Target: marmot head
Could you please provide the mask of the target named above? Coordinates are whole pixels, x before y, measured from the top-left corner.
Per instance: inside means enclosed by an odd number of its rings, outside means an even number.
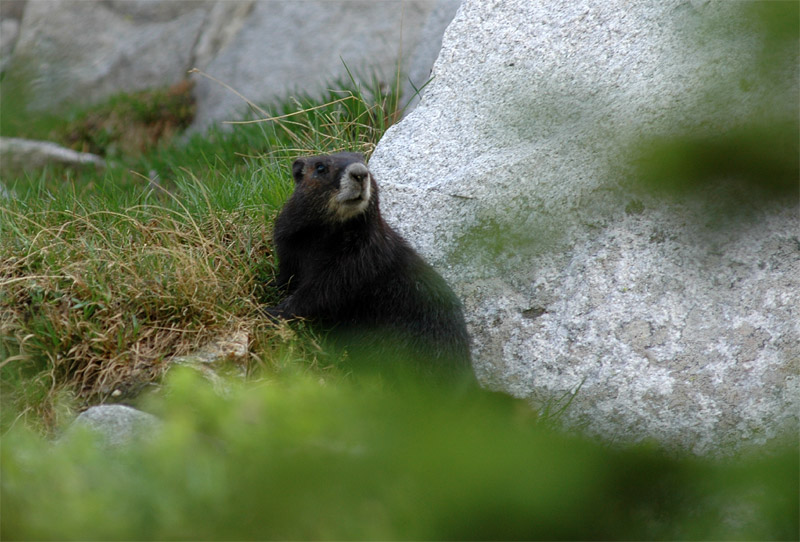
[[[292,198],[302,198],[304,206],[317,209],[322,219],[334,222],[345,222],[366,212],[369,207],[377,205],[377,186],[365,163],[362,155],[357,153],[337,153],[339,154],[305,157],[299,158],[293,163],[292,172],[295,183],[295,193]]]

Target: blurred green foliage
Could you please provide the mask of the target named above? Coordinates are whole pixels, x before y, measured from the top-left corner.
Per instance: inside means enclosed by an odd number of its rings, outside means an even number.
[[[798,46],[800,42],[800,3],[794,1],[732,2],[724,12],[725,20],[709,19],[697,39],[701,41],[706,33],[718,37],[708,42],[716,45],[728,44],[740,67],[719,79],[709,79],[704,88],[695,89],[696,96],[704,96],[690,111],[693,125],[670,135],[647,138],[633,145],[634,185],[660,195],[683,195],[698,192],[712,198],[731,196],[731,202],[749,205],[752,199],[797,198],[800,193],[800,62]],[[714,190],[711,197],[704,189],[723,186],[728,190]],[[671,112],[666,112],[665,124],[669,125]]]
[[[18,426],[1,439],[2,539],[116,540],[375,539],[793,539],[798,533],[798,450],[785,450],[769,457],[732,463],[671,457],[646,447],[619,451],[554,432],[541,424],[529,410],[507,397],[485,393],[447,392],[414,384],[387,384],[376,378],[353,378],[333,385],[305,376],[246,384],[232,382],[224,398],[191,369],[173,370],[162,393],[148,399],[147,408],[165,420],[162,430],[124,448],[108,448],[88,434],[75,433],[53,444]]]
[[[788,195],[797,195],[800,181],[798,133],[798,123],[789,119],[768,124],[754,123],[741,126],[714,137],[695,135],[653,139],[643,144],[640,151],[639,164],[640,179],[645,186],[660,193],[682,194],[718,181],[725,181],[730,187],[752,194],[769,197],[784,197]]]

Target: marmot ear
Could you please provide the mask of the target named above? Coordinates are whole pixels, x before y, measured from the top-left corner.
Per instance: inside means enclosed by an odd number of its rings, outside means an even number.
[[[305,163],[303,159],[298,159],[293,162],[292,168],[292,173],[295,183],[299,183],[302,180]]]

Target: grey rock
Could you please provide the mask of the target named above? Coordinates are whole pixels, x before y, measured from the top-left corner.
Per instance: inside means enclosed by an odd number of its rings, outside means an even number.
[[[239,329],[235,331],[217,336],[198,349],[185,355],[172,358],[169,363],[173,366],[180,366],[189,367],[197,371],[210,382],[217,393],[224,396],[230,394],[230,386],[228,382],[220,373],[224,372],[231,374],[230,367],[223,362],[234,362],[236,366],[232,373],[243,378],[247,375],[244,363],[249,353],[250,332],[246,329]]]
[[[402,95],[406,101],[406,113],[414,109],[420,100],[420,94],[424,92],[424,86],[431,78],[432,67],[441,49],[442,38],[445,30],[455,15],[458,8],[461,4],[461,0],[439,0],[435,5],[428,18],[421,30],[418,44],[411,54],[408,66],[408,75],[403,87]]]
[[[249,350],[250,333],[244,329],[238,329],[238,330],[216,337],[207,343],[202,347],[186,355],[173,358],[170,362],[181,364],[196,364],[209,365],[224,361],[241,361],[245,360],[248,354]]]
[[[19,21],[15,19],[3,19],[0,23],[0,56],[5,57],[11,53],[19,33]]]
[[[135,23],[148,23],[173,21],[188,13],[193,12],[199,8],[205,9],[212,3],[208,0],[105,0],[105,3],[111,11],[126,19]]]
[[[4,184],[0,184],[0,200],[5,199],[12,199],[16,198],[16,195],[13,190],[8,189]]]
[[[707,200],[667,203],[661,200],[633,202],[621,186],[632,141],[696,128],[696,112],[706,106],[710,80],[719,110],[710,132],[726,130],[766,100],[774,109],[796,117],[797,77],[794,71],[781,85],[742,87],[738,74],[748,71],[747,36],[736,42],[737,23],[728,16],[737,3],[668,1],[654,2],[553,0],[546,2],[465,0],[445,34],[432,81],[415,110],[385,134],[369,164],[381,184],[384,215],[444,274],[464,300],[473,341],[476,373],[485,385],[551,408],[573,397],[561,421],[613,441],[653,440],[699,453],[725,453],[797,430],[800,407],[800,250],[797,204],[791,202],[756,208],[750,221],[732,218],[711,225]],[[730,28],[727,34],[702,31],[708,22],[723,20]]]
[[[105,167],[105,161],[100,157],[94,154],[77,152],[48,141],[40,141],[17,138],[0,137],[0,170],[5,175],[42,167],[49,164],[57,164],[79,166],[88,165],[101,168]]]
[[[162,422],[155,416],[121,404],[93,406],[81,413],[70,426],[66,432],[64,438],[69,438],[82,428],[88,429],[100,436],[104,445],[113,448],[127,445],[134,442],[151,439],[161,430]]]
[[[386,85],[403,84],[407,98],[427,80],[443,31],[459,4],[458,0],[426,0],[379,2],[343,0],[330,1],[182,0],[107,0],[99,3],[79,0],[29,0],[16,38],[19,18],[3,19],[3,63],[8,72],[6,81],[13,81],[29,99],[28,107],[34,110],[56,109],[62,103],[92,103],[116,93],[170,85],[186,77],[193,68],[211,77],[196,75],[198,114],[192,130],[201,130],[218,121],[242,118],[248,109],[241,95],[259,104],[299,92],[319,97],[334,79],[344,80],[348,77],[345,63],[360,82],[371,82],[373,76]],[[411,77],[397,80],[398,66]]]
[[[346,65],[360,82],[369,82],[373,76],[386,85],[394,85],[397,75],[398,59],[402,57],[402,72],[408,71],[407,58],[417,48],[424,25],[438,3],[429,0],[400,2],[338,1],[289,1],[257,2],[241,27],[209,64],[204,72],[218,81],[202,76],[196,76],[196,96],[198,100],[198,114],[192,129],[201,131],[215,121],[240,119],[248,110],[246,99],[256,104],[269,103],[291,92],[320,97],[332,81],[348,79]],[[421,85],[425,80],[414,82]]]
[[[27,4],[13,58],[7,67],[9,79],[25,83],[30,97],[28,105],[31,109],[49,109],[63,103],[91,103],[118,92],[132,91],[173,84],[185,78],[192,65],[193,48],[199,37],[206,19],[208,1],[161,1],[87,2],[79,0],[30,0]]]
[[[205,26],[194,49],[193,67],[204,69],[209,66],[218,53],[228,45],[243,27],[257,2],[253,0],[227,0],[213,3],[208,11]]]
[[[0,4],[0,19],[4,20],[11,19],[20,20],[23,16],[26,6],[27,0],[3,0]]]
[[[0,74],[4,72],[6,66],[11,60],[11,53],[16,42],[18,32],[19,22],[12,20],[5,20],[0,22]]]
[[[24,11],[25,2],[13,1],[0,3],[0,73],[2,73],[9,61],[19,35],[20,20]]]

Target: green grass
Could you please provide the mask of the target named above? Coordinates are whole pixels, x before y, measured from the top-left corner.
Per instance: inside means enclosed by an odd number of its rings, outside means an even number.
[[[107,170],[51,168],[5,182],[19,197],[0,202],[0,363],[3,404],[0,427],[4,430],[18,418],[53,429],[71,408],[108,399],[113,391],[130,397],[150,382],[157,381],[173,356],[182,355],[229,329],[247,327],[255,344],[271,344],[278,330],[264,322],[263,306],[277,297],[266,285],[275,273],[270,243],[273,217],[292,189],[289,167],[296,155],[348,150],[369,153],[398,111],[397,98],[344,82],[321,101],[294,99],[264,112],[274,120],[241,125],[151,147],[147,152],[121,156]],[[133,97],[111,99],[123,110],[138,111]],[[275,366],[271,354],[256,353],[263,366]],[[160,109],[148,104],[147,111]]]

